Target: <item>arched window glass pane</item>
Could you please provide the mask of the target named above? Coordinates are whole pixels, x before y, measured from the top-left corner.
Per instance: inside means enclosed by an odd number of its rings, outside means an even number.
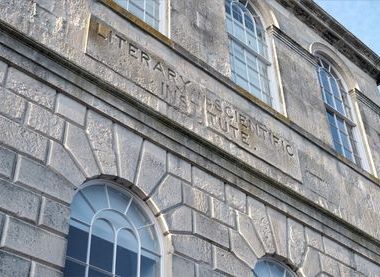
[[[135,15],[153,27],[159,30],[160,18],[159,14],[160,10],[160,0],[114,0],[115,2]]]
[[[124,229],[119,231],[118,237],[117,248],[116,273],[118,276],[125,277],[133,277],[137,276],[138,260],[138,254],[139,248],[136,237],[134,236],[132,230]]]
[[[70,225],[69,231],[67,251],[67,255],[80,261],[86,263],[88,240],[89,226],[84,225],[84,224],[73,221],[72,221]]]
[[[257,15],[251,7],[244,3],[238,0],[225,0],[226,14],[226,28],[228,33],[229,39],[230,59],[232,78],[236,83],[254,95],[268,104],[272,105],[272,98],[270,90],[270,81],[268,77],[268,70],[270,63],[268,60],[267,48],[265,40],[264,29]]]
[[[114,209],[124,214],[126,211],[128,205],[131,198],[126,196],[123,194],[117,191],[112,188],[108,188],[108,193],[110,198],[114,200],[110,203],[112,209]]]
[[[138,229],[151,223],[149,219],[144,214],[135,202],[133,201],[130,206],[127,212],[127,216],[134,225]]]
[[[112,274],[112,263],[113,259],[109,257],[113,257],[114,233],[113,229],[109,222],[99,219],[95,221],[92,227],[91,243],[90,254],[90,262],[89,260],[90,265],[104,270]]]
[[[78,193],[75,203],[73,203],[72,210],[72,217],[76,218],[76,219],[88,224],[90,224],[91,220],[94,215],[95,210],[92,207],[88,201],[87,201],[82,193]]]
[[[86,276],[123,276],[127,277],[134,276],[149,276],[160,277],[160,247],[153,219],[149,218],[136,198],[120,191],[107,184],[87,186],[75,195],[72,205],[66,262],[64,276]]]
[[[158,273],[158,269],[157,264],[158,263],[157,258],[156,256],[151,254],[148,252],[143,250],[143,253],[141,263],[141,276],[144,277],[156,277]]]
[[[258,261],[255,266],[253,272],[253,276],[256,277],[295,277],[294,273],[286,266],[278,262],[271,259],[264,259],[259,261]]]
[[[89,187],[80,192],[83,194],[87,201],[92,206],[95,211],[107,208],[109,208],[107,197],[105,190],[105,186],[103,185],[98,185],[90,187]]]
[[[351,109],[349,108],[348,93],[344,90],[343,85],[337,73],[329,63],[323,59],[319,58],[318,72],[323,98],[326,105],[327,115],[333,140],[335,150],[350,160],[361,166],[361,160],[357,149],[357,142],[354,137],[353,129],[355,128],[355,124],[352,120],[351,113]]]

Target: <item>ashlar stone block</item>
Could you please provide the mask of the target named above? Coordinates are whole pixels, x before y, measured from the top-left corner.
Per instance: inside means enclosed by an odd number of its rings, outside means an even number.
[[[166,151],[152,143],[146,140],[143,144],[143,148],[139,168],[136,185],[145,195],[149,195],[152,191],[157,185],[166,173]]]
[[[378,277],[378,272],[380,272],[380,266],[377,265],[360,255],[356,254],[354,256],[357,271],[364,274],[364,276],[369,277]]]
[[[195,222],[194,227],[195,233],[208,239],[223,246],[228,248],[229,246],[229,241],[228,228],[220,223],[207,217],[196,212],[194,212]]]
[[[337,261],[330,257],[326,255],[320,253],[320,259],[321,267],[322,271],[331,275],[332,276],[340,276],[339,265],[339,264]]]
[[[11,213],[16,215],[17,217],[24,218],[34,221],[36,221],[39,210],[40,204],[40,197],[36,194],[26,190],[18,186],[6,181],[0,179],[0,208],[6,210]]]
[[[72,124],[68,123],[66,125],[66,134],[64,143],[65,147],[71,154],[79,165],[84,173],[88,177],[93,177],[99,175],[100,171],[96,162],[94,155],[87,137],[84,131],[80,128]]]
[[[72,198],[74,194],[74,186],[65,178],[46,167],[28,159],[23,157],[21,157],[18,164],[19,169],[15,177],[15,181],[19,182],[31,187],[44,193],[50,195],[59,199],[67,203],[71,203]]]
[[[36,258],[60,267],[64,266],[66,242],[64,238],[31,225],[23,222],[14,218],[9,217],[7,218],[6,229],[3,235],[1,246],[8,248]]]
[[[246,212],[246,194],[243,192],[230,185],[226,184],[225,186],[226,194],[226,200],[228,204],[237,209],[243,212]]]
[[[295,266],[299,266],[302,260],[306,250],[306,241],[304,231],[304,227],[299,223],[291,219],[288,219],[288,244],[289,258],[291,261]]]
[[[267,213],[273,232],[273,236],[275,243],[276,249],[276,253],[281,256],[286,258],[288,257],[287,244],[287,220],[285,215],[279,212],[278,211],[268,207],[266,207]]]
[[[7,64],[1,61],[0,62],[0,85],[2,85],[2,83],[3,83],[7,68],[8,67]]]
[[[73,184],[73,185],[78,186],[84,182],[85,178],[84,174],[80,170],[74,162],[67,151],[63,146],[51,140],[51,144],[48,162],[47,164],[53,168]]]
[[[91,143],[93,151],[100,165],[102,173],[115,176],[117,175],[117,171],[116,156],[114,149],[113,132],[112,125],[112,121],[98,114],[93,111],[89,111],[87,115],[87,124],[86,129],[90,143]]]
[[[339,244],[331,240],[326,237],[323,237],[323,241],[324,245],[325,253],[331,256],[345,264],[349,266],[354,266],[354,260],[353,253],[346,248]]]
[[[0,114],[2,114],[12,120],[18,122],[22,122],[23,119],[25,114],[26,106],[26,100],[21,97],[17,95],[6,89],[0,89]]]
[[[212,268],[205,265],[199,264],[197,270],[197,277],[222,277],[226,275],[217,272]]]
[[[224,190],[224,183],[220,180],[213,176],[196,167],[192,167],[192,175],[193,185],[211,194],[217,198],[223,200],[225,199]]]
[[[8,277],[15,276],[28,276],[30,269],[30,261],[10,253],[4,251],[0,251],[0,276]]]
[[[240,277],[245,277],[252,276],[252,268],[244,263],[238,259],[231,253],[217,247],[214,248],[215,257],[214,259],[215,263],[214,266],[216,269],[229,274],[233,276]]]
[[[205,193],[197,189],[192,187],[185,184],[183,184],[183,191],[184,203],[189,206],[203,213],[208,214],[210,211],[210,206],[209,202],[210,197]]]
[[[164,211],[182,202],[182,191],[181,180],[171,175],[167,175],[163,181],[158,187],[151,198],[151,200],[158,212]]]
[[[183,258],[177,255],[173,255],[172,264],[172,276],[191,277],[195,277],[195,264],[194,262]]]
[[[357,271],[349,267],[342,264],[339,264],[339,268],[340,274],[341,277],[350,277],[354,276],[359,277],[359,276],[364,277],[362,276],[361,275],[357,273]]]
[[[210,198],[212,199],[211,203],[213,208],[212,217],[220,221],[233,228],[235,228],[236,224],[236,214],[235,210],[223,202],[218,200],[214,198]]]
[[[58,94],[57,99],[56,113],[61,115],[69,119],[74,122],[78,123],[78,124],[83,126],[85,122],[86,108],[86,107],[73,99],[62,94]]]
[[[8,75],[6,82],[6,88],[7,88],[31,100],[52,110],[54,106],[56,91],[50,87],[35,79],[19,71],[14,68],[9,68]]]
[[[321,235],[315,231],[311,229],[306,227],[305,230],[306,237],[307,243],[308,245],[313,247],[321,251],[322,252],[324,252],[324,249]]]
[[[32,261],[32,268],[30,277],[62,277],[63,275],[63,273],[55,269],[41,264],[36,262]]]
[[[249,197],[247,200],[247,203],[250,217],[251,217],[256,230],[263,243],[264,248],[267,253],[275,253],[276,250],[270,222],[266,213],[266,208],[264,204],[260,202],[253,198]]]
[[[120,177],[125,179],[132,183],[134,182],[135,178],[136,171],[138,164],[139,154],[141,150],[143,140],[140,136],[129,130],[119,125],[115,125],[115,143],[117,151],[119,171]]]
[[[197,237],[190,235],[173,235],[172,240],[175,252],[181,254],[190,258],[198,262],[211,264],[211,244],[208,242]]]
[[[48,136],[60,141],[62,140],[63,133],[64,127],[64,120],[51,112],[34,104],[30,104],[30,109],[28,114],[29,114],[27,121],[27,125],[33,129],[42,132]]]
[[[69,227],[70,212],[69,207],[60,203],[45,197],[43,197],[42,202],[40,215],[38,224],[50,228],[66,235],[68,233]]]
[[[34,157],[40,160],[45,160],[47,149],[48,140],[41,135],[27,129],[1,116],[0,117],[0,130],[2,130],[0,133],[0,143],[2,143]]]
[[[231,229],[230,228],[230,233],[231,251],[241,260],[245,262],[248,266],[252,266],[256,263],[257,259],[256,255],[255,254],[252,249],[246,241],[242,236],[242,235],[235,231]]]
[[[168,153],[168,172],[177,176],[189,182],[191,182],[191,164],[170,153]]]
[[[16,159],[16,154],[13,152],[5,148],[0,147],[0,177],[1,175],[7,178],[10,178],[12,174]]]
[[[238,213],[237,221],[238,223],[238,230],[239,232],[249,244],[258,258],[260,258],[266,254],[262,243],[258,236],[257,231],[256,233],[255,227],[251,218],[245,214],[241,213]]]
[[[169,229],[169,231],[174,231],[191,232],[192,230],[192,214],[191,209],[185,206],[180,206],[180,207],[170,210],[170,212],[166,213],[164,216]]]
[[[320,264],[319,255],[318,251],[312,248],[308,247],[306,253],[304,262],[300,270],[303,274],[303,276],[316,276],[320,273],[321,269]]]

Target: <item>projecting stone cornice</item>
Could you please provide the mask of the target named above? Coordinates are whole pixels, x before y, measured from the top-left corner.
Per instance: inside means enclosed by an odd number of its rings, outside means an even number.
[[[311,0],[275,0],[293,13],[299,19],[316,32],[324,39],[332,45],[343,54],[377,81],[377,84],[380,84],[380,57],[344,27],[330,15]]]

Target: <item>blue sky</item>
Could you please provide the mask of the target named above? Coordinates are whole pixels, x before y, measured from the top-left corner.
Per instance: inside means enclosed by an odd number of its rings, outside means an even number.
[[[367,45],[376,53],[380,56],[380,0],[313,0],[330,14],[362,41]]]

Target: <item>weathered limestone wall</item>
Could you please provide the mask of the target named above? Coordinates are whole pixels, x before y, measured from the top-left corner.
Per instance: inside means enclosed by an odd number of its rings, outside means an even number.
[[[268,202],[262,200],[263,192],[254,188],[256,184],[248,184],[251,192],[242,190],[245,182],[236,178],[235,183],[231,183],[201,168],[187,150],[177,151],[183,155],[187,153],[189,160],[184,160],[161,144],[155,131],[101,99],[106,92],[99,91],[98,98],[66,81],[57,79],[61,88],[55,88],[35,79],[32,75],[1,62],[1,93],[4,100],[0,102],[1,152],[0,172],[1,218],[0,270],[1,276],[59,276],[64,265],[70,205],[74,192],[85,180],[102,177],[117,182],[120,186],[133,191],[144,200],[161,223],[162,233],[169,242],[165,250],[172,256],[172,270],[168,269],[168,275],[203,276],[250,276],[251,269],[257,259],[266,255],[274,255],[292,265],[301,276],[316,276],[323,273],[335,276],[349,276],[356,274],[375,277],[380,268],[371,259],[379,260],[378,256],[368,249],[335,232],[329,233],[320,222],[276,199]],[[108,96],[108,102],[120,101]],[[77,100],[85,100],[86,104]]]
[[[297,42],[298,46],[272,30],[268,30],[268,37],[274,44],[288,117],[282,116],[237,87],[222,75],[228,75],[228,52],[224,27],[223,0],[203,1],[172,1],[171,41],[133,24],[98,1],[12,1],[0,0],[0,226],[0,275],[11,276],[16,268],[21,276],[58,276],[64,262],[70,203],[75,189],[89,179],[99,177],[111,179],[132,190],[145,200],[162,224],[162,232],[168,239],[167,251],[172,255],[173,277],[185,268],[189,276],[248,275],[256,260],[266,254],[275,254],[290,264],[304,277],[328,274],[335,276],[378,276],[380,261],[380,197],[379,180],[336,155],[332,148],[313,59],[307,52],[311,44],[322,40],[287,11],[270,0],[281,29]],[[344,57],[336,52],[358,78],[359,90],[374,102],[358,100],[376,167],[380,173],[379,119],[376,109],[369,109],[369,103],[380,103],[378,95],[373,94],[374,81]]]
[[[190,0],[186,1],[178,0],[172,0],[170,3],[170,20],[171,24],[170,33],[170,38],[178,43],[187,50],[223,74],[229,76],[230,72],[229,56],[228,47],[227,34],[223,28],[215,28],[215,26],[224,26],[225,22],[224,0],[212,0],[206,1]]]

